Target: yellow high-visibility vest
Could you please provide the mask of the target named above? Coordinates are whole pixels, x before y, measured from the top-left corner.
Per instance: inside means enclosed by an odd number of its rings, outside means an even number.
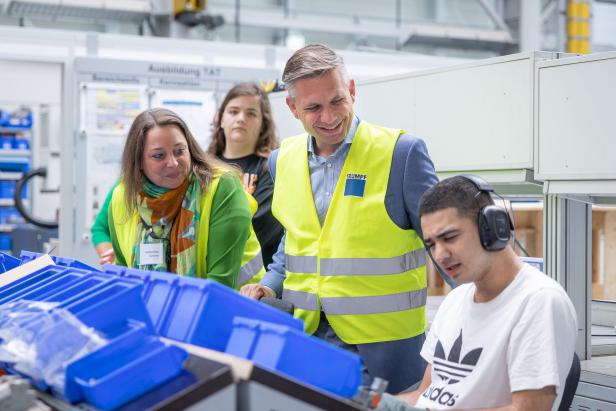
[[[119,249],[116,254],[120,251],[129,268],[133,262],[132,254],[137,235],[136,229],[138,222],[138,215],[136,211],[132,217],[128,218],[124,198],[125,189],[123,183],[119,183],[113,192],[109,212],[113,213],[114,229]],[[216,173],[200,200],[200,211],[199,230],[196,237],[197,255],[196,268],[197,276],[201,278],[207,278],[207,248],[209,237],[209,223],[212,204],[220,179],[220,174]],[[247,283],[259,282],[265,272],[262,259],[260,246],[253,228],[250,223],[250,234],[245,246],[240,269],[236,282],[236,289]],[[251,210],[254,215],[254,206],[250,194],[246,193],[251,205]]]
[[[322,228],[319,221],[313,197],[309,172],[306,134],[283,140],[276,162],[276,175],[272,209],[273,213],[286,230],[285,251],[286,276],[282,297],[295,305],[295,316],[303,319],[306,332],[312,334],[317,328],[322,310],[339,338],[352,345],[409,338],[423,333],[426,327],[425,310],[427,295],[427,283],[425,267],[425,250],[417,231],[401,229],[391,220],[384,205],[394,147],[402,130],[389,129],[361,122],[358,128],[343,167]]]

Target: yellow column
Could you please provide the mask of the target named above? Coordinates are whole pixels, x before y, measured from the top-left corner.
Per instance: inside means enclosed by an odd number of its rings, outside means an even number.
[[[590,52],[590,5],[588,0],[568,0],[567,7],[567,52],[586,54]]]

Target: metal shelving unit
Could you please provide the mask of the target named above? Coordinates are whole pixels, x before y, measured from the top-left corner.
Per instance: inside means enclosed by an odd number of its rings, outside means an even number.
[[[23,139],[27,141],[26,148],[20,148],[11,142],[2,141],[0,152],[0,251],[10,253],[13,239],[11,235],[16,226],[20,223],[19,219],[15,217],[16,213],[12,210],[15,206],[14,198],[10,194],[11,190],[15,190],[15,182],[21,178],[26,171],[30,168],[32,152],[29,147],[32,141],[33,127],[14,127],[0,126],[0,137],[4,138],[8,137]],[[5,147],[7,144],[12,148]],[[27,199],[23,201],[27,204]]]

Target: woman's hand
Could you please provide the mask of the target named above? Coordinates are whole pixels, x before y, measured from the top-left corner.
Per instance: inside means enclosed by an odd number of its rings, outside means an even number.
[[[274,292],[269,288],[260,284],[248,284],[243,286],[240,290],[240,294],[252,299],[259,300],[265,297],[272,298],[276,297]]]
[[[99,257],[99,265],[110,264],[115,264],[115,253],[112,246],[111,242],[103,242],[96,245],[96,251]]]

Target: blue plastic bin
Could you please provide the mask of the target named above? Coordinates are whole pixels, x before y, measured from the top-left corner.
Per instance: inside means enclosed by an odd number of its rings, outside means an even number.
[[[148,333],[155,334],[155,330],[145,306],[141,297],[142,285],[126,280],[118,280],[83,294],[81,298],[69,300],[59,306],[72,312],[85,324],[102,332],[109,338],[114,336],[121,331],[127,319],[141,322],[145,325]]]
[[[141,296],[143,285],[139,282],[130,279],[113,276],[98,272],[60,266],[47,266],[23,278],[0,289],[0,304],[20,299],[60,302],[59,307],[68,309],[87,325],[96,329],[109,336],[117,335],[124,325],[127,319],[143,322],[150,333],[154,334],[155,330]]]
[[[285,313],[240,295],[235,291],[229,288],[211,281],[179,277],[175,289],[175,293],[166,297],[163,292],[155,296],[159,298],[169,298],[159,330],[160,334],[170,338],[224,352],[232,330],[232,322],[234,317],[241,316],[268,321],[289,326],[298,330],[303,330],[303,322]]]
[[[46,301],[46,296],[50,295],[67,287],[87,276],[89,273],[84,271],[73,269],[65,269],[57,275],[46,278],[38,277],[36,281],[30,285],[21,289],[9,293],[0,299],[0,305],[8,302],[22,299],[26,300],[41,301]],[[2,288],[0,292],[4,291]]]
[[[5,207],[3,216],[6,224],[15,224],[24,223],[25,221],[22,214],[15,208],[13,207]],[[22,198],[26,193],[27,195],[26,190],[22,191]]]
[[[156,337],[149,335],[140,323],[129,323],[127,331],[97,350],[70,364],[67,369],[66,380],[65,398],[71,402],[75,402],[84,398],[90,404],[102,410],[107,410],[115,408],[139,396],[175,376],[181,371],[183,362],[188,355],[184,350],[175,346],[167,346]]]
[[[64,308],[71,312],[87,326],[95,329],[109,341],[106,345],[70,364],[67,368],[65,398],[72,402],[85,400],[99,409],[106,410],[115,408],[137,397],[181,372],[183,362],[187,355],[183,349],[163,344],[155,335],[155,330],[143,300],[143,281],[75,267],[76,265],[87,266],[75,260],[56,257],[57,262],[64,265],[47,266],[0,289],[0,303],[24,299],[59,303],[57,308]],[[37,328],[40,320],[35,317],[27,317],[19,324],[22,328]],[[32,381],[41,389],[47,388],[45,381]],[[25,252],[25,260],[36,258],[37,254]],[[11,364],[3,364],[8,371],[15,372]]]
[[[23,150],[27,150],[30,148],[30,144],[28,139],[24,138],[15,137],[13,141],[12,149]]]
[[[0,250],[5,251],[10,251],[11,249],[12,243],[12,239],[10,235],[8,234],[0,234]]]
[[[158,272],[149,272],[106,265],[102,267],[105,271],[140,281],[144,284],[143,297],[153,322],[160,335],[173,339],[224,352],[231,334],[233,318],[239,316],[267,321],[284,325],[299,330],[303,330],[303,321],[281,311],[240,295],[234,290],[212,281],[178,276],[174,274]]]
[[[18,292],[36,284],[43,279],[58,276],[62,272],[66,270],[66,267],[53,266],[49,266],[43,268],[2,287],[0,287],[0,304],[6,302],[6,298],[11,296]]]
[[[30,161],[28,156],[0,155],[0,170],[4,171],[15,172],[27,172],[30,167]]]
[[[50,256],[56,265],[67,267],[71,267],[86,270],[97,272],[102,272],[97,268],[93,267],[81,262],[81,261],[74,259],[57,256]],[[23,265],[24,264],[42,256],[43,254],[41,253],[22,250],[20,256]]]
[[[5,253],[0,252],[0,274],[15,268],[20,265],[21,261],[17,258],[11,256]]]
[[[276,324],[237,317],[234,321],[234,328],[225,352],[249,359],[262,366],[279,372],[303,382],[343,397],[350,398],[356,394],[362,382],[361,361],[359,356],[343,349],[306,334],[299,330]]]
[[[16,182],[12,180],[0,180],[0,198],[7,199],[12,199],[14,196]]]
[[[13,144],[14,138],[12,135],[4,134],[0,136],[0,149],[6,150],[10,150],[13,148]]]
[[[14,128],[19,129],[30,129],[33,124],[33,118],[31,109],[25,107],[21,107],[12,111],[4,110],[0,110],[0,127]]]

